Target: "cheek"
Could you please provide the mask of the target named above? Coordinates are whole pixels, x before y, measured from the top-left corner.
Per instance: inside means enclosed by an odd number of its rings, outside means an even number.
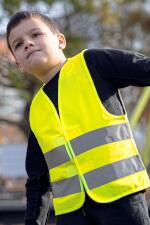
[[[23,55],[21,51],[17,51],[14,53],[15,58],[18,62],[25,61],[23,59]]]
[[[20,56],[21,57],[17,57],[16,59],[18,63],[21,67],[24,67],[25,63],[25,60]]]
[[[58,49],[56,48],[59,48],[59,41],[55,38],[51,38],[45,37],[45,39],[43,43],[43,46],[45,46],[46,50],[54,51]]]
[[[24,70],[25,68],[25,71],[28,66],[28,64],[25,59],[23,55],[24,54],[17,54],[15,60],[16,58],[17,65],[19,68],[20,69]]]

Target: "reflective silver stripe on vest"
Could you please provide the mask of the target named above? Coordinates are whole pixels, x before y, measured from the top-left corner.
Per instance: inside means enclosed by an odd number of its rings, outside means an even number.
[[[65,146],[64,145],[59,147],[58,147],[44,154],[48,167],[48,169],[52,169],[52,168],[60,165],[70,160],[70,159],[67,153]]]
[[[92,188],[98,187],[116,180],[120,178],[122,178],[135,173],[141,171],[145,169],[143,164],[139,156],[137,156],[139,155],[135,156],[121,160],[116,162],[91,171],[85,174],[84,175],[85,178],[88,185],[89,189],[94,189]]]
[[[73,177],[63,180],[55,182],[52,182],[52,190],[54,197],[61,197],[66,196],[72,194],[81,192],[80,184],[79,180],[79,176],[73,176]]]
[[[119,125],[108,126],[104,128],[97,129],[93,131],[91,131],[76,138],[70,141],[74,151],[76,155],[78,155],[90,149],[106,144],[110,143],[127,139],[131,138],[132,136],[130,129],[127,125],[128,124],[117,124]]]

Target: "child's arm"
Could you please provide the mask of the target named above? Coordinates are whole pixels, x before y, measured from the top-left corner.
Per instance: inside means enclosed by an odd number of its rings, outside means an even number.
[[[97,74],[110,82],[114,83],[118,88],[126,87],[130,85],[137,86],[149,86],[150,84],[150,57],[147,57],[139,53],[135,52],[128,51],[116,49],[93,49],[85,51],[85,57],[87,62],[88,60],[88,64],[94,65],[99,74]]]
[[[49,175],[47,165],[44,158],[43,154],[33,133],[31,131],[30,133],[28,143],[26,159],[26,169],[28,176],[26,186],[27,206],[25,216],[25,223],[26,225],[30,225],[41,224],[39,220],[41,220],[42,224],[45,224],[46,221],[44,223],[43,220],[46,220],[48,213],[49,209],[50,201],[51,187],[49,179]],[[43,215],[43,211],[44,211],[45,215]],[[38,224],[37,222],[38,219]]]

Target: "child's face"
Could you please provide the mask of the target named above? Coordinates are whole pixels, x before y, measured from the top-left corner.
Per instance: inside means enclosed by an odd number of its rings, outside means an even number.
[[[65,39],[63,35],[64,34],[54,34],[50,29],[43,21],[38,18],[34,17],[31,17],[33,18],[23,20],[20,24],[13,28],[11,32],[10,31],[9,41],[12,51],[15,57],[16,63],[19,67],[21,71],[36,75],[37,74],[41,73],[45,73],[51,68],[52,68],[58,64],[60,60],[61,54],[62,56],[62,51],[65,47]]]

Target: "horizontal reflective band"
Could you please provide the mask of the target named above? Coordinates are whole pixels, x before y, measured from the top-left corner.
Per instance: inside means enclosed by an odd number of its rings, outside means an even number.
[[[48,169],[52,169],[52,168],[64,163],[70,160],[69,155],[68,157],[67,151],[64,145],[59,147],[58,147],[44,154],[48,167]]]
[[[89,189],[94,189],[92,188],[98,187],[116,180],[120,178],[122,178],[135,173],[141,171],[145,169],[143,164],[139,156],[137,156],[139,155],[132,157],[107,165],[84,174],[85,179],[88,184]]]
[[[79,176],[73,176],[73,177],[63,180],[55,182],[52,182],[52,190],[54,197],[59,197],[68,196],[68,195],[81,192],[80,184],[79,180]]]
[[[131,132],[129,128],[126,124],[117,124],[119,125],[108,126],[104,128],[93,130],[95,131],[91,131],[72,140],[71,139],[71,144],[76,155],[78,155],[90,149],[106,144],[110,143],[127,139],[131,138],[132,136]]]

